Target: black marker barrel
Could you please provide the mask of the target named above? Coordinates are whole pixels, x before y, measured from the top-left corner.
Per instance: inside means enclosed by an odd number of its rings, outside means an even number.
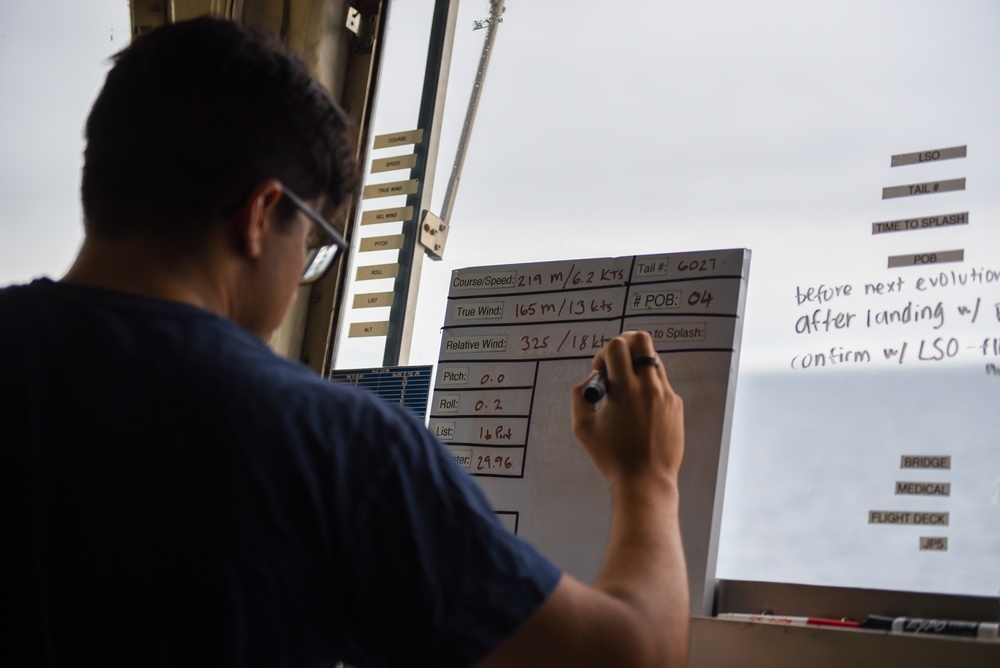
[[[601,370],[586,383],[583,390],[583,398],[589,403],[594,404],[601,400],[607,392],[605,371]]]

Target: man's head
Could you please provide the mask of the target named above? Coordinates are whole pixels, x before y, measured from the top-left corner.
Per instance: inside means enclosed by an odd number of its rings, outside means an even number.
[[[233,213],[262,181],[275,179],[310,201],[319,201],[327,214],[335,210],[347,199],[354,183],[354,168],[344,115],[297,57],[267,33],[217,19],[205,18],[163,27],[139,37],[117,56],[88,119],[81,191],[87,236],[119,238],[137,235],[161,239],[166,253],[197,245],[214,222]],[[283,216],[292,218],[296,211],[289,201],[281,201]]]

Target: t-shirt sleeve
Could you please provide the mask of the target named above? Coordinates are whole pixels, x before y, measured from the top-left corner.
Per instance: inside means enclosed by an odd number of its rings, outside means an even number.
[[[380,436],[379,442],[360,446],[373,449],[365,459],[373,464],[369,479],[359,482],[347,534],[341,538],[349,547],[346,559],[356,618],[351,621],[363,660],[372,665],[400,665],[469,666],[483,657],[537,609],[555,587],[561,572],[529,544],[511,533],[500,523],[474,479],[460,468],[420,422],[388,410],[382,416],[390,418],[369,432]]]

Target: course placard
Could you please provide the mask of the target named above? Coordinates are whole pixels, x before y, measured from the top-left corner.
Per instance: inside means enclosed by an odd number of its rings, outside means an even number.
[[[390,133],[375,136],[373,142],[373,149],[377,149],[421,143],[423,136],[423,129],[416,129],[414,130]]]

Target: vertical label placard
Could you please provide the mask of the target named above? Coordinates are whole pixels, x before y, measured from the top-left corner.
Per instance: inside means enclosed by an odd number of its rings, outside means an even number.
[[[419,186],[419,182],[416,178],[410,180],[368,185],[364,187],[363,198],[368,199],[412,194],[417,192]]]
[[[396,156],[377,159],[372,161],[371,173],[376,173],[413,168],[416,163],[417,154],[408,154],[410,155]]]
[[[414,130],[390,133],[378,135],[374,138],[373,145],[373,149],[379,149],[420,143],[423,138],[423,129],[416,129]]]
[[[414,206],[405,206],[403,207],[398,207],[366,211],[361,215],[361,225],[366,225],[393,222],[408,222],[413,218]]]

